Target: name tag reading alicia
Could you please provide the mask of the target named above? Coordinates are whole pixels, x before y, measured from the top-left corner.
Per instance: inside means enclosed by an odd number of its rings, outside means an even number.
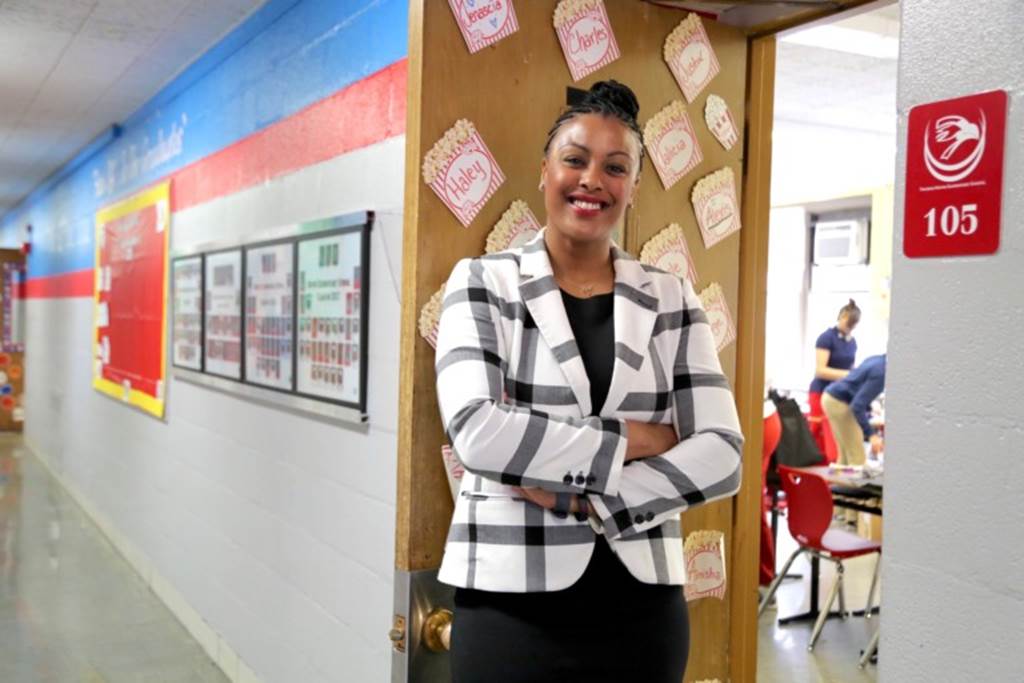
[[[646,123],[644,131],[644,142],[650,152],[652,160],[665,188],[668,189],[700,163],[703,158],[693,127],[682,101],[676,99],[656,114]]]

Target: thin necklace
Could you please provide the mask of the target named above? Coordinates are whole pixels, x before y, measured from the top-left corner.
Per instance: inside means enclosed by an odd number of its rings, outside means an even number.
[[[589,298],[594,295],[594,291],[597,285],[595,284],[582,284],[569,279],[564,274],[557,276],[557,277],[582,292],[584,298]]]
[[[595,285],[584,285],[569,281],[566,278],[566,282],[567,282],[582,292],[584,298],[590,298],[594,294]]]

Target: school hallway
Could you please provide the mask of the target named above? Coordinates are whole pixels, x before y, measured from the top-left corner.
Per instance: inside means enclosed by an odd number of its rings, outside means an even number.
[[[6,683],[116,683],[184,682],[217,683],[228,680],[185,629],[118,553],[72,498],[15,434],[0,435],[0,679]]]

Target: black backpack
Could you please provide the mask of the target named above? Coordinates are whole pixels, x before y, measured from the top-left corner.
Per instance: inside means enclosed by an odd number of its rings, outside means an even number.
[[[819,450],[798,403],[795,399],[784,397],[772,390],[769,395],[776,407],[781,423],[781,438],[772,457],[776,464],[791,467],[805,467],[825,464],[826,458]]]

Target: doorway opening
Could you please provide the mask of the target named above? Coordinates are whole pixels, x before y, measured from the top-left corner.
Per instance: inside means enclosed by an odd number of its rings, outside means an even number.
[[[867,477],[884,466],[884,449],[876,456],[864,441],[862,457],[850,456],[850,434],[837,435],[819,405],[826,385],[885,352],[888,342],[897,120],[896,87],[900,8],[894,3],[844,14],[778,35],[776,58],[765,342],[765,385],[780,397],[792,399],[803,416],[821,467],[837,464],[818,473]],[[758,681],[810,680],[875,681],[875,665],[858,666],[861,654],[878,628],[878,618],[827,618],[810,653],[817,610],[824,610],[837,571],[831,562],[811,563],[804,555],[794,563],[759,618]],[[773,506],[777,515],[777,535],[766,521],[762,526],[761,584],[765,586],[799,545],[788,530],[788,516],[803,513],[789,506],[774,474],[776,461],[790,456],[779,452],[770,461],[763,516],[768,520]],[[836,505],[831,528],[864,540],[881,542],[881,496],[863,505],[873,511],[843,509],[843,492],[830,480]],[[877,557],[876,553],[844,562],[845,608],[852,611],[865,608]],[[884,435],[884,391],[869,403],[867,438],[872,430]],[[765,400],[766,440],[769,420],[781,402]]]

